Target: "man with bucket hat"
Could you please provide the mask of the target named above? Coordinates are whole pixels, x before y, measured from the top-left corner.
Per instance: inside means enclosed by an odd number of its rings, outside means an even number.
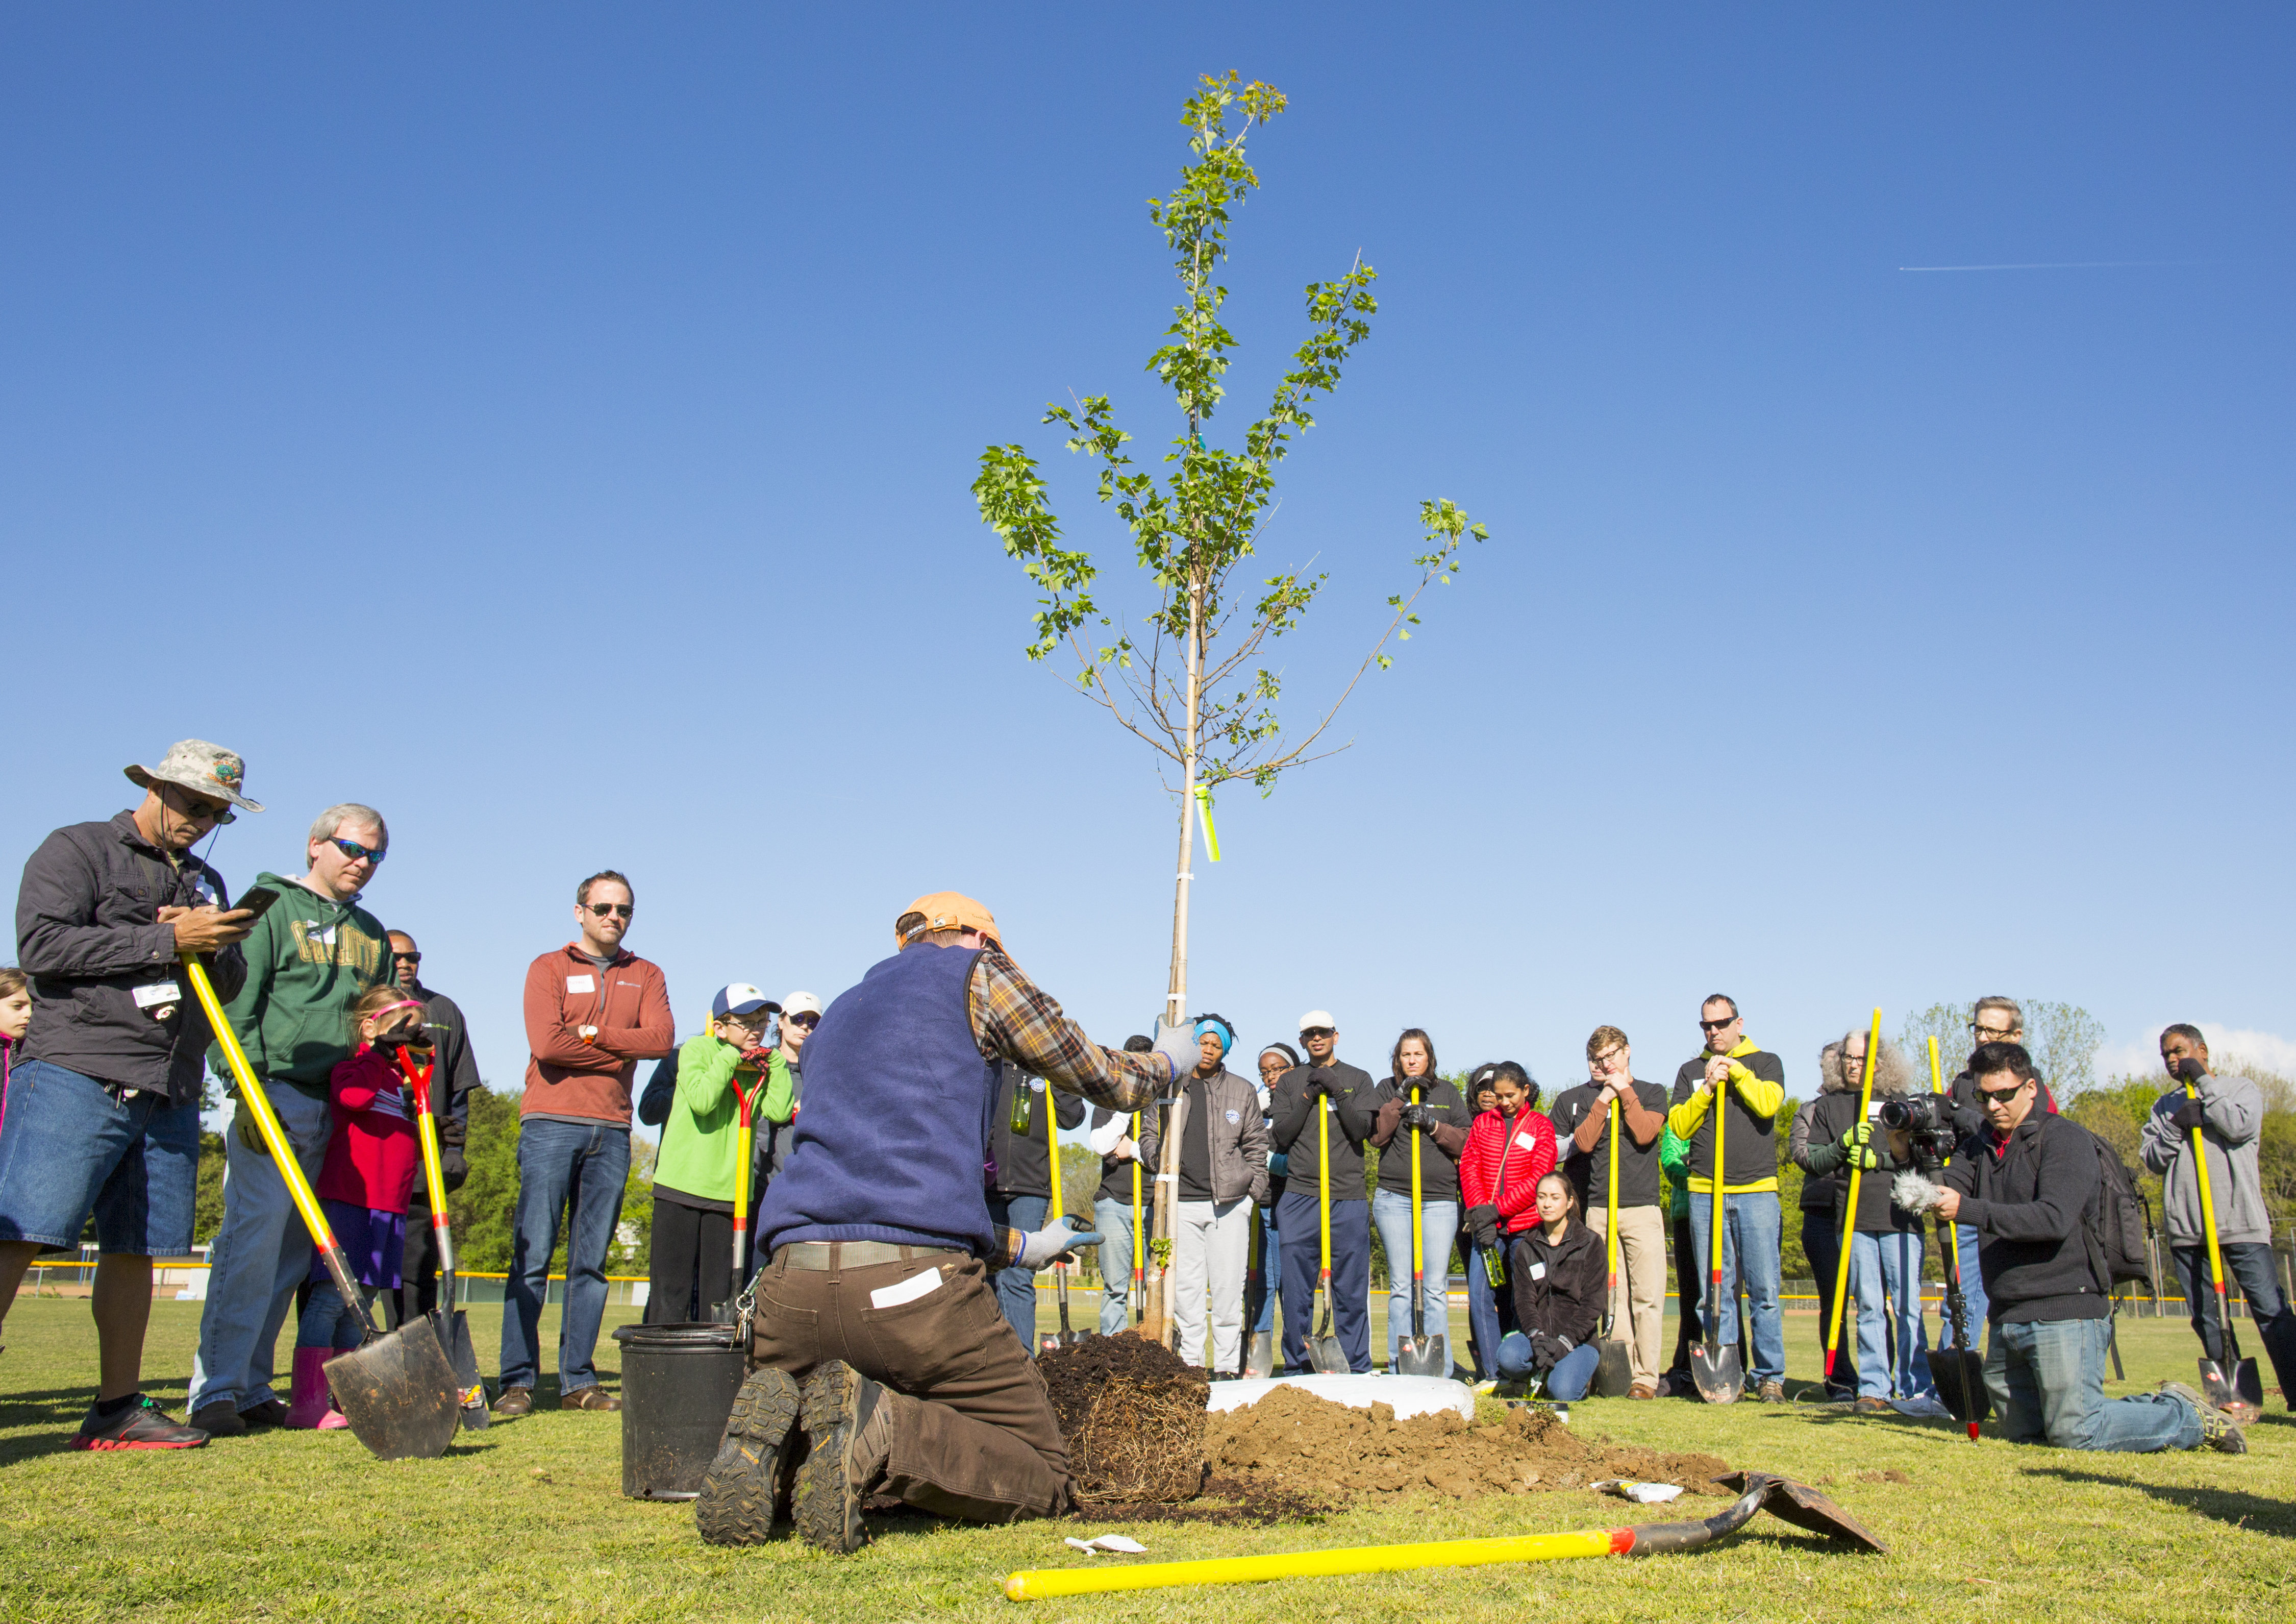
[[[152,1297],[152,1257],[186,1253],[193,1236],[203,1053],[211,1035],[204,1014],[179,978],[179,953],[197,953],[223,997],[235,995],[247,977],[240,943],[252,915],[230,906],[221,877],[189,849],[239,808],[263,810],[244,796],[242,758],[202,740],[175,743],[156,767],[129,765],[124,775],[146,792],[135,809],[53,831],[26,864],[16,908],[19,955],[34,1005],[0,1134],[0,1316],[4,1317],[35,1254],[76,1244],[92,1211],[101,1250],[91,1304],[100,1339],[99,1393],[73,1444],[86,1449],[183,1448],[205,1443],[205,1431],[176,1423],[139,1391],[142,1352]]]
[[[1150,1103],[1199,1058],[1188,1029],[1160,1025],[1153,1052],[1111,1051],[1095,1044],[1006,956],[995,917],[974,898],[945,891],[918,898],[895,920],[895,952],[832,1002],[804,1050],[808,1092],[787,1164],[765,1193],[758,1230],[768,1260],[756,1281],[751,1366],[696,1505],[700,1533],[712,1544],[756,1544],[791,1518],[809,1544],[844,1554],[865,1543],[861,1505],[879,1493],[939,1515],[994,1523],[1061,1513],[1071,1499],[1068,1452],[1040,1376],[1000,1311],[989,1276],[1012,1262],[1036,1268],[1102,1237],[1060,1224],[1029,1234],[991,1223],[986,1164],[1000,1069],[1004,1062],[1094,1103],[1127,1111]]]

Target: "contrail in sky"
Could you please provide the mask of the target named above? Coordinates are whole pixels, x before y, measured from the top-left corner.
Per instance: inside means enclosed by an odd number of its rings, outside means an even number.
[[[2069,268],[2107,268],[2144,267],[2188,266],[2207,263],[2203,261],[2154,261],[2054,262],[2001,264],[1905,266],[1896,267],[1902,272],[1951,272],[2000,271]]]

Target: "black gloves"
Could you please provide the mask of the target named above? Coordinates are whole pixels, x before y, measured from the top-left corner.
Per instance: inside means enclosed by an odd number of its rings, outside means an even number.
[[[1405,1103],[1399,1114],[1399,1122],[1402,1127],[1419,1131],[1424,1131],[1431,1125],[1431,1119],[1433,1114],[1424,1103]]]
[[[1464,1221],[1477,1245],[1487,1251],[1495,1251],[1498,1244],[1497,1212],[1494,1205],[1485,1204],[1468,1209],[1464,1215]]]
[[[449,1116],[439,1122],[438,1134],[440,1144],[445,1146],[458,1147],[465,1144],[467,1137],[467,1125],[465,1121]]]
[[[2194,1056],[2186,1056],[2179,1061],[2175,1067],[2174,1074],[2178,1079],[2197,1083],[2208,1075],[2207,1068],[2204,1062]]]
[[[2200,1100],[2188,1098],[2180,1100],[2169,1117],[2169,1123],[2181,1131],[2189,1132],[2204,1125],[2204,1106]]]
[[[465,1152],[458,1145],[446,1148],[440,1155],[442,1183],[446,1190],[451,1193],[460,1188],[467,1181],[468,1170]]]
[[[1307,1091],[1310,1096],[1320,1095],[1329,1097],[1336,1097],[1341,1091],[1338,1081],[1333,1072],[1324,1067],[1310,1068],[1307,1082]]]
[[[1540,1332],[1530,1333],[1529,1340],[1534,1366],[1541,1370],[1550,1369],[1572,1349],[1573,1344],[1567,1339]]]

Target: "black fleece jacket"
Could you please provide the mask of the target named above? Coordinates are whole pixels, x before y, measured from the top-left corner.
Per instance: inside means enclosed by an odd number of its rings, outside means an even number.
[[[1577,1346],[1593,1338],[1598,1328],[1607,1285],[1607,1256],[1604,1245],[1585,1222],[1573,1218],[1560,1242],[1550,1241],[1543,1222],[1513,1237],[1509,1270],[1518,1324],[1526,1335],[1543,1333]]]
[[[2012,1324],[2107,1317],[2109,1304],[2090,1246],[2086,1217],[2101,1197],[2100,1174],[2094,1142],[2087,1129],[2036,1106],[2002,1144],[1988,1131],[1964,1140],[1946,1169],[1945,1184],[1964,1196],[1956,1222],[1979,1231],[1979,1259],[1992,1323]]]
[[[1371,1130],[1376,1108],[1367,1103],[1374,1082],[1364,1070],[1335,1060],[1328,1068],[1297,1067],[1282,1074],[1271,1090],[1272,1151],[1287,1155],[1287,1177],[1295,1188],[1312,1194],[1317,1190],[1321,1139],[1316,1121],[1319,1097],[1308,1092],[1311,1070],[1325,1070],[1332,1079],[1330,1187],[1332,1201],[1367,1199],[1362,1147]]]
[[[1052,1100],[1058,1127],[1071,1129],[1085,1121],[1087,1105],[1080,1096],[1049,1089],[1043,1079],[1028,1075],[1009,1061],[1000,1063],[1000,1081],[991,1117],[990,1155],[997,1169],[993,1188],[999,1197],[1027,1196],[1050,1197],[1051,1190],[1051,1159],[1045,1111],[1047,1096]],[[1011,1127],[1014,1087],[1029,1092],[1026,1129],[1016,1133]]]

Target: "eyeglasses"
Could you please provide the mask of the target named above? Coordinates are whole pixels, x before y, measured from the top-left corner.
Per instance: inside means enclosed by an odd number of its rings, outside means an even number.
[[[161,792],[162,799],[187,816],[197,820],[213,823],[222,817],[229,811],[229,803],[210,801],[193,797],[189,791],[172,785]]]
[[[357,842],[338,838],[330,841],[352,863],[365,861],[378,865],[387,855],[386,848],[368,848]]]
[[[2013,1040],[2017,1028],[1989,1028],[1978,1025],[1972,1022],[1970,1029],[1980,1043]]]
[[[1716,1021],[1701,1019],[1698,1023],[1701,1029],[1710,1032],[1723,1030],[1741,1018],[1734,1014],[1730,1017]]]
[[[391,956],[395,963],[419,965],[423,956],[418,952],[398,952]]]
[[[818,1026],[821,1018],[818,1013],[806,1012],[786,1017],[787,1023],[809,1030]]]
[[[2028,1086],[2027,1081],[2021,1081],[2006,1089],[1988,1089],[1980,1087],[1975,1090],[1980,1098],[1989,1103],[2005,1105]]]
[[[1335,1029],[1329,1027],[1316,1027],[1302,1029],[1300,1035],[1303,1039],[1328,1038],[1335,1036]]]
[[[602,919],[613,915],[627,920],[634,916],[634,905],[601,903],[585,905],[593,915]]]
[[[1605,1067],[1620,1060],[1625,1052],[1622,1048],[1613,1047],[1592,1057],[1593,1064]]]

